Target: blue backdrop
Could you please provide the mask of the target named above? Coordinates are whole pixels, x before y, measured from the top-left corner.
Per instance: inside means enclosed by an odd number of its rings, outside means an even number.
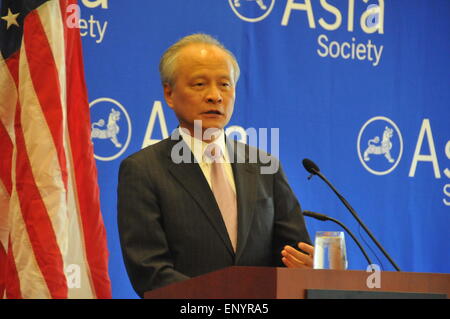
[[[167,47],[181,37],[196,32],[205,32],[215,36],[235,53],[241,67],[234,114],[229,125],[234,129],[265,128],[269,133],[268,150],[277,153],[303,209],[326,213],[342,221],[357,233],[359,227],[333,193],[317,177],[309,181],[300,161],[306,157],[313,159],[349,201],[403,271],[419,272],[450,272],[450,238],[449,234],[450,202],[450,1],[446,0],[326,0],[178,0],[156,1],[79,0],[86,74],[93,127],[106,131],[108,124],[119,132],[93,138],[99,176],[102,211],[106,226],[110,253],[110,274],[115,298],[136,298],[125,271],[118,239],[116,201],[118,166],[126,156],[166,136],[177,126],[177,120],[164,101],[158,73],[159,58]],[[366,269],[365,259],[347,235],[349,269]],[[306,219],[311,238],[317,230],[340,230],[338,226]],[[378,258],[369,250],[371,258],[385,270],[394,269],[370,242]],[[271,129],[279,129],[279,152],[270,143]]]

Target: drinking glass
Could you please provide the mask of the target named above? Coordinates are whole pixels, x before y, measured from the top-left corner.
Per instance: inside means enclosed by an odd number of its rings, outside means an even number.
[[[343,270],[347,269],[348,264],[347,260],[345,240],[344,233],[340,231],[317,231],[315,237],[314,260],[314,269],[328,269]]]

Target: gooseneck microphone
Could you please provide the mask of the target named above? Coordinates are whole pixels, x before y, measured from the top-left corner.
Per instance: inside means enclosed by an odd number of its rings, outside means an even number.
[[[358,216],[355,211],[351,206],[346,200],[336,189],[320,171],[319,167],[315,163],[309,159],[304,158],[302,162],[305,169],[311,174],[308,178],[309,180],[315,175],[319,176],[333,191],[338,197],[365,231],[376,245],[397,271],[401,271],[400,269],[370,231],[361,220]]]
[[[341,222],[340,221],[323,214],[320,214],[315,212],[307,211],[303,211],[303,215],[314,218],[318,220],[325,221],[331,221],[337,224],[343,228],[352,238],[358,246],[361,251],[366,259],[368,263],[368,265],[372,265],[373,264],[366,252],[360,243],[351,231]]]

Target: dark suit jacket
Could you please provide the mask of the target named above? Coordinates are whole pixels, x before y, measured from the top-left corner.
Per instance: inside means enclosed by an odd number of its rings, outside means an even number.
[[[299,204],[288,183],[281,167],[273,174],[266,175],[259,173],[263,163],[249,163],[248,156],[249,150],[254,149],[242,143],[228,141],[227,145],[230,155],[236,161],[232,165],[237,194],[238,216],[238,239],[235,254],[219,209],[209,185],[197,163],[185,163],[175,164],[171,158],[171,152],[174,145],[185,141],[169,138],[146,148],[130,156],[121,163],[119,174],[118,199],[118,221],[121,245],[126,268],[133,287],[140,296],[146,291],[233,265],[252,266],[282,266],[281,251],[284,245],[296,245],[300,241],[310,243]]]

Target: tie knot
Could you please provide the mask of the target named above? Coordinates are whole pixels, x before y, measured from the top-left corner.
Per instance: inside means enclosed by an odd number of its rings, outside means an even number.
[[[223,154],[221,149],[219,145],[214,143],[211,143],[205,148],[204,153],[204,159],[208,162],[221,162],[222,160],[222,156]]]

